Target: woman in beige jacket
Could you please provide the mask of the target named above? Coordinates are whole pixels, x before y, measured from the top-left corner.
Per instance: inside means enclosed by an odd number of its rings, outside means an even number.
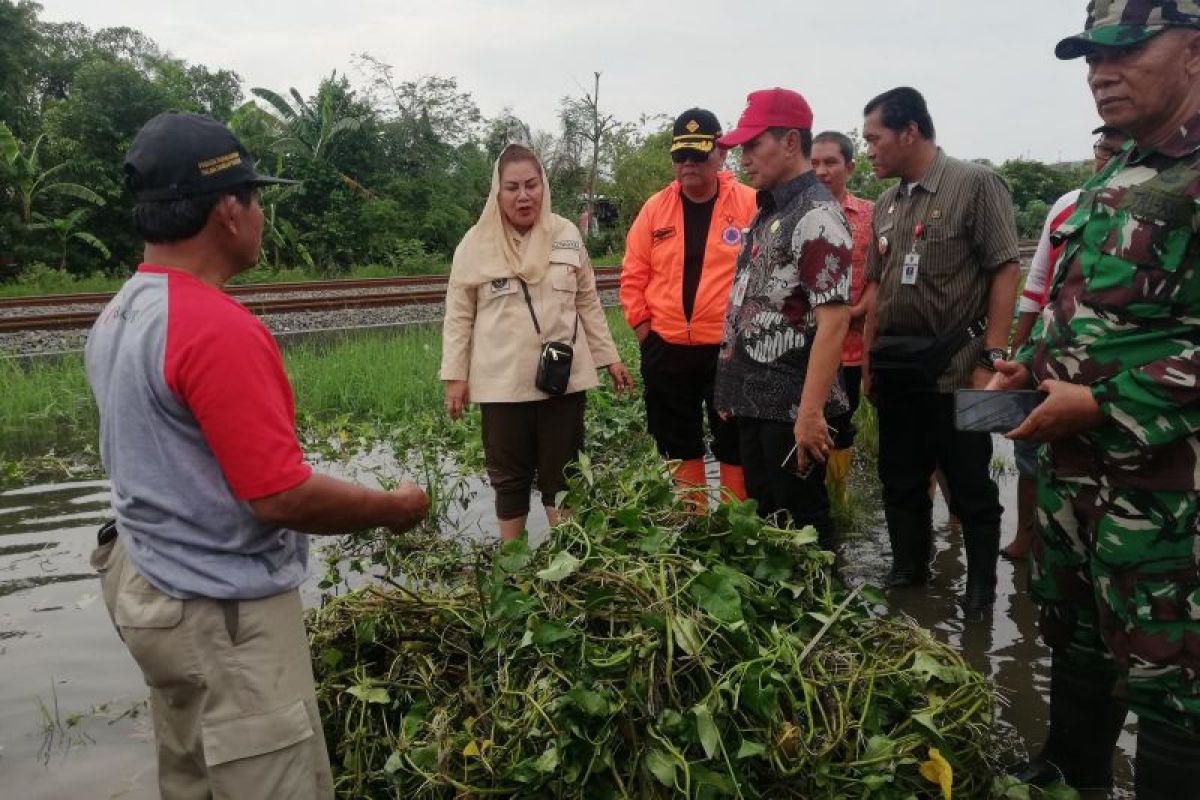
[[[598,386],[597,367],[607,368],[618,391],[633,389],[631,374],[619,360],[596,290],[594,273],[576,226],[550,211],[550,194],[542,166],[530,149],[510,144],[501,154],[494,169],[491,192],[479,221],[469,230],[455,252],[446,299],[440,378],[445,382],[445,406],[452,419],[459,419],[467,402],[480,403],[486,467],[495,493],[501,539],[514,539],[525,527],[534,475],[551,526],[560,519],[554,498],[565,488],[564,469],[583,447],[585,390]],[[548,341],[570,343],[575,351],[566,393],[554,397],[536,388],[535,380],[542,343]]]

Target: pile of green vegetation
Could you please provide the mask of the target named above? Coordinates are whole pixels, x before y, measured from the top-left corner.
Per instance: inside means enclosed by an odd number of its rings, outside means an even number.
[[[581,460],[566,502],[575,512],[534,551],[523,538],[491,552],[430,542],[390,562],[384,580],[334,599],[310,619],[319,699],[341,796],[422,798],[495,796],[580,798],[727,797],[761,798],[987,796],[993,779],[986,758],[994,709],[990,687],[956,653],[907,620],[874,613],[882,598],[870,587],[847,591],[831,574],[832,555],[816,548],[814,532],[775,528],[758,517],[752,504],[723,504],[710,514],[696,514],[678,502],[666,471],[649,448],[615,466]]]

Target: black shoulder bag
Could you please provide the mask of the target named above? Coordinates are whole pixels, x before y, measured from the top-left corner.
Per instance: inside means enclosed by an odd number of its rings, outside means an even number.
[[[935,390],[939,378],[948,368],[955,355],[972,340],[984,334],[988,322],[985,316],[965,328],[940,337],[916,336],[878,336],[871,346],[869,365],[873,378],[879,381],[880,388],[912,390]]]
[[[577,337],[579,316],[577,311],[570,344],[556,341],[543,341],[540,353],[535,382],[536,388],[551,395],[561,395],[565,393],[569,383],[573,360],[573,346]],[[541,337],[542,333],[526,283],[521,279],[521,286],[537,335]]]

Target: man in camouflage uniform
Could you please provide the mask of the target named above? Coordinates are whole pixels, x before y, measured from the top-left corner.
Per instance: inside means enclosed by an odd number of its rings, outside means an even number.
[[[1052,651],[1050,730],[1044,749],[1021,777],[1044,782],[1060,772],[1076,789],[1111,784],[1111,755],[1128,707],[1139,716],[1136,780],[1138,798],[1200,798],[1200,130],[1200,0],[1092,0],[1084,32],[1060,42],[1055,52],[1061,59],[1087,57],[1089,85],[1104,123],[1129,132],[1134,142],[1085,186],[1075,212],[1052,234],[1064,247],[1054,271],[1050,302],[1027,344],[1010,363],[1001,361],[992,388],[1042,388],[1048,399],[1009,437],[1048,442],[1038,483],[1042,533],[1034,545],[1033,595],[1040,606],[1041,632]]]

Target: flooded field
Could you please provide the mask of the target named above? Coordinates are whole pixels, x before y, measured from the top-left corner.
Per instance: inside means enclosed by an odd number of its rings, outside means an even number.
[[[100,522],[107,516],[108,496],[104,481],[31,486],[0,493],[0,787],[0,795],[51,800],[70,798],[157,798],[151,728],[141,676],[112,628],[87,560]],[[965,622],[956,604],[965,567],[960,534],[946,527],[947,512],[940,500],[934,516],[939,528],[934,582],[926,589],[893,592],[893,609],[908,614],[963,651],[969,662],[996,682],[1004,699],[1000,715],[1008,739],[1035,750],[1045,733],[1049,659],[1036,634],[1036,612],[1026,593],[1027,567],[1002,561],[997,603],[990,620]],[[862,535],[848,539],[843,546],[844,571],[849,580],[881,583],[889,565],[886,533],[878,522]],[[490,494],[484,489],[463,512],[459,524],[483,534],[490,528]],[[1112,797],[1131,798],[1130,761],[1132,738],[1127,732],[1118,761],[1119,789]],[[1008,474],[1001,479],[1006,542],[1015,526],[1015,478]],[[353,471],[358,478],[376,472],[381,460],[369,458]],[[306,604],[319,602],[315,575],[304,588]],[[543,531],[545,522],[536,510],[529,523],[536,534]],[[1012,464],[1007,442],[998,442],[998,455]]]

